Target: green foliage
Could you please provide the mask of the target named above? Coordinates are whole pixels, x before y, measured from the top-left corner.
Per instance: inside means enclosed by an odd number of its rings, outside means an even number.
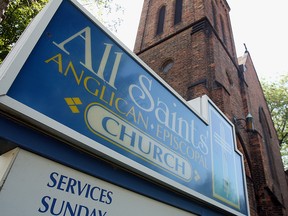
[[[122,21],[123,21],[124,11],[123,7],[114,0],[76,0],[78,1],[95,17],[107,28],[111,31],[113,32],[117,32],[117,27],[121,25]]]
[[[285,170],[288,170],[288,75],[284,75],[278,82],[272,82],[262,81],[262,85],[263,89],[269,108],[271,112],[273,121],[278,135],[279,142],[281,146],[281,152]]]
[[[0,24],[0,64],[2,62],[11,49],[27,26],[31,21],[44,6],[49,0],[11,0],[6,11],[5,10],[4,18]]]
[[[8,6],[7,10],[5,11],[4,18],[0,24],[0,65],[4,59],[10,51],[25,29],[31,21],[46,4],[50,0],[10,0]],[[124,15],[124,11],[122,7],[113,0],[77,0],[109,29],[112,31],[117,31],[117,27],[121,24],[122,19],[120,14]],[[107,16],[111,14],[116,12],[116,16]]]

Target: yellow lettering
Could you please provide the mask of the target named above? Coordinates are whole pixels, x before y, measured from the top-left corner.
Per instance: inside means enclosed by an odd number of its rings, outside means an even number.
[[[85,44],[84,42],[85,53],[84,51],[85,57],[85,62],[80,62],[82,65],[95,74],[95,73],[92,68],[92,64],[91,47],[91,31],[90,27],[87,27],[85,28],[73,35],[62,42],[58,44],[59,43],[53,42],[54,46],[55,45],[67,54],[70,55],[70,52],[66,50],[64,46],[68,43],[69,43],[73,40],[78,37],[84,40]]]
[[[124,115],[125,115],[127,114],[123,111],[121,111],[119,105],[120,101],[124,102],[124,107],[129,103],[125,100],[121,98],[116,98],[115,103],[115,107],[118,112]]]
[[[86,76],[83,82],[84,86],[87,91],[88,92],[93,95],[96,96],[98,96],[99,91],[96,87],[94,91],[91,90],[88,86],[88,80],[89,81],[93,81],[92,82],[93,83],[91,84],[96,83],[98,87],[99,85],[100,87],[100,82],[96,79],[92,77],[88,76],[87,78]],[[90,82],[89,83],[91,83],[91,82]]]
[[[148,118],[147,116],[146,121],[144,118],[141,112],[139,110],[138,117],[138,122],[136,123],[140,124],[140,120],[141,121],[146,129],[148,128]]]
[[[72,72],[78,85],[79,85],[83,76],[84,72],[85,71],[82,71],[80,77],[78,77],[78,74],[77,74],[73,64],[72,61],[70,61],[65,71],[64,75],[67,76],[69,70],[70,68]]]
[[[128,117],[130,114],[133,118],[135,123],[136,121],[135,107],[134,109],[133,105],[127,113],[126,116]]]
[[[115,97],[115,92],[112,92],[111,95],[109,103],[110,106],[113,106],[113,102]]]
[[[54,56],[49,59],[46,60],[45,63],[50,63],[48,62],[53,61],[57,63],[58,65],[58,70],[61,74],[63,72],[62,57],[62,56],[60,53]]]
[[[108,103],[109,102],[105,100],[104,97],[106,90],[106,86],[102,86],[100,97],[100,100],[106,103],[107,105]]]

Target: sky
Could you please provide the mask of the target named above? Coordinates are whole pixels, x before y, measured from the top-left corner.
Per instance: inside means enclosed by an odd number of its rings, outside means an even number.
[[[245,53],[244,42],[252,58],[252,59],[259,78],[273,81],[278,80],[281,75],[288,74],[288,31],[286,22],[288,21],[288,0],[276,0],[272,1],[264,0],[227,0],[228,3],[231,9],[230,16],[237,55],[241,56]],[[121,4],[125,10],[122,23],[115,34],[118,39],[126,45],[129,49],[133,50],[140,17],[143,4],[143,0],[117,0],[117,3]]]

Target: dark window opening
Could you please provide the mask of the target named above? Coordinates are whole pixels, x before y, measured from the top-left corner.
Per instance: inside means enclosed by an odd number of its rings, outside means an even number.
[[[226,70],[226,75],[228,79],[230,86],[233,86],[234,84],[233,80],[230,73]]]
[[[220,18],[222,31],[222,35],[224,44],[227,45],[226,37],[225,30],[225,26],[222,15]]]
[[[163,33],[164,26],[165,16],[166,10],[166,6],[162,6],[160,10],[159,9],[158,21],[156,35],[158,35],[162,33]]]
[[[182,20],[182,10],[183,0],[176,0],[175,3],[175,12],[174,21],[174,25],[175,25],[181,22]]]
[[[273,152],[272,148],[271,137],[271,133],[268,122],[266,116],[262,107],[259,107],[259,117],[263,132],[264,147],[266,150],[267,155],[268,159],[269,167],[271,174],[272,179],[275,180],[277,186],[278,184],[279,186],[279,181],[277,177],[277,174],[275,170],[275,165],[274,161],[275,161]]]
[[[166,61],[162,64],[161,69],[161,71],[164,73],[168,73],[172,67],[173,67],[174,63],[172,59],[170,59]]]

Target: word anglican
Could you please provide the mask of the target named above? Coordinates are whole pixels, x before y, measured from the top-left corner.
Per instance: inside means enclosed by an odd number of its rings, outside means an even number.
[[[141,159],[162,169],[186,181],[192,178],[191,164],[196,163],[206,169],[210,150],[209,145],[208,129],[205,124],[194,115],[191,110],[182,107],[183,103],[166,96],[156,80],[142,69],[130,71],[127,68],[127,55],[114,43],[107,41],[95,40],[93,29],[87,26],[74,34],[60,40],[54,39],[52,48],[58,47],[57,54],[43,61],[54,69],[58,70],[61,79],[65,78],[74,88],[86,93],[85,100],[89,103],[85,110],[85,123],[89,130],[99,137],[127,151]]]

